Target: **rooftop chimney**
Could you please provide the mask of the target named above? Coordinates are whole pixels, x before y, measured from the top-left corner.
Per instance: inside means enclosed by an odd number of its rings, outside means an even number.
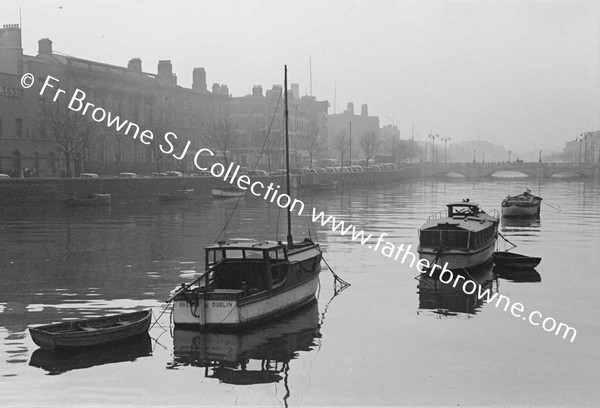
[[[361,109],[361,116],[368,116],[368,105],[366,104],[362,104]]]
[[[47,38],[43,38],[38,41],[38,55],[52,55],[52,41]]]
[[[158,68],[157,77],[160,82],[167,85],[177,85],[177,77],[173,74],[172,69],[172,65],[170,60],[160,60],[158,64]]]
[[[261,85],[254,85],[252,89],[252,96],[258,96],[262,97],[263,95],[263,89]]]
[[[22,57],[23,55],[21,37],[21,30],[18,24],[6,24],[0,31],[0,72],[21,75],[22,73]]]
[[[131,70],[139,72],[142,72],[142,62],[140,58],[132,58],[128,63],[128,69]]]
[[[347,105],[347,113],[351,115],[354,115],[354,104],[351,102],[350,101]]]
[[[207,91],[206,74],[205,69],[201,67],[198,67],[193,69],[193,80],[192,89],[196,91]]]
[[[229,96],[229,92],[228,85],[223,84],[222,86],[221,84],[221,94],[224,95]]]
[[[294,98],[296,99],[300,98],[299,85],[300,84],[294,83],[290,85],[292,86],[291,87],[292,96],[293,100]]]
[[[219,83],[213,83],[212,88],[212,93],[215,94],[219,94],[221,88]]]

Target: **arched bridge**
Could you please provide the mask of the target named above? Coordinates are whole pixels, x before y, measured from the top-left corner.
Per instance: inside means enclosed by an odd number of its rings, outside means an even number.
[[[422,163],[416,166],[420,167],[422,177],[428,177],[443,176],[449,173],[456,173],[468,178],[484,178],[491,177],[497,173],[502,172],[518,172],[533,178],[543,178],[563,175],[596,178],[600,176],[600,163],[516,163],[513,162],[509,163]]]

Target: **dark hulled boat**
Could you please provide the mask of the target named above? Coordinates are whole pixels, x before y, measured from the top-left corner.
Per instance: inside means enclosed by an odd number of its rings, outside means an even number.
[[[136,312],[105,316],[96,318],[82,319],[53,324],[34,327],[29,328],[32,339],[36,345],[46,350],[51,350],[75,348],[95,347],[124,340],[147,332],[151,322],[151,310],[136,311]]]
[[[73,207],[80,206],[99,206],[110,205],[111,199],[111,194],[105,193],[95,193],[87,195],[66,198],[62,201],[65,205]]]
[[[507,196],[502,202],[502,215],[506,217],[523,218],[539,216],[542,198],[531,194],[528,188],[523,194],[512,196]]]
[[[499,218],[487,214],[480,208],[478,204],[467,201],[447,204],[447,215],[443,217],[432,216],[419,230],[419,243],[418,252],[421,258],[427,260],[429,264],[443,266],[447,263],[447,269],[462,269],[475,268],[491,261],[498,234]]]

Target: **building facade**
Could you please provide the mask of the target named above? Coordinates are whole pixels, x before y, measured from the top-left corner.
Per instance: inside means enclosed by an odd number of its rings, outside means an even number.
[[[371,134],[380,135],[379,118],[376,116],[369,116],[368,111],[368,107],[365,103],[361,107],[361,112],[358,116],[354,111],[354,104],[349,102],[345,111],[339,114],[334,114],[328,115],[328,131],[327,156],[333,159],[340,159],[343,155],[345,163],[349,159],[351,154],[353,160],[363,157],[361,150],[361,139]]]
[[[127,171],[145,174],[168,170],[191,170],[191,160],[176,160],[171,156],[160,154],[156,145],[147,146],[104,125],[86,121],[66,108],[69,99],[63,97],[54,102],[54,90],[39,97],[38,87],[27,90],[22,87],[20,81],[23,73],[32,73],[38,86],[50,75],[60,82],[56,85],[71,95],[77,88],[86,93],[86,100],[145,129],[150,129],[158,136],[168,131],[176,133],[179,141],[191,140],[191,149],[201,146],[206,147],[207,136],[216,124],[228,121],[230,97],[227,85],[213,84],[212,92],[207,90],[205,69],[194,68],[192,89],[179,86],[169,60],[159,61],[156,74],[144,72],[140,58],[131,59],[126,68],[54,53],[51,39],[41,39],[38,43],[38,54],[34,56],[23,55],[21,41],[21,28],[17,25],[4,25],[0,32],[0,172],[14,175],[60,176],[90,172],[108,175]]]

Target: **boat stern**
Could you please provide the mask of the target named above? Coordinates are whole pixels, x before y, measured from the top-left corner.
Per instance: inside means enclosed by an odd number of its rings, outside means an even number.
[[[240,324],[240,316],[238,304],[238,300],[243,292],[242,290],[224,289],[217,289],[212,291],[181,291],[173,300],[173,321],[176,326],[197,326],[201,327],[216,326],[235,326]]]

